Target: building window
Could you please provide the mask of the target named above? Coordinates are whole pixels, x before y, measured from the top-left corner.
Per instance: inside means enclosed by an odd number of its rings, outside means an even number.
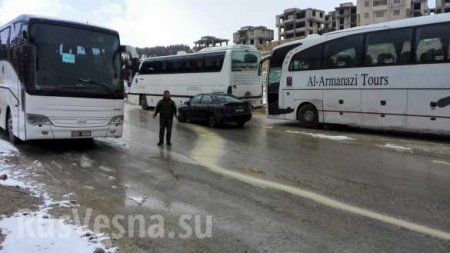
[[[400,0],[394,0],[394,4],[400,4]]]
[[[365,19],[368,19],[370,17],[369,13],[365,13],[364,16]]]
[[[400,14],[400,10],[394,10],[393,13],[394,16],[399,16]]]
[[[384,17],[385,15],[385,11],[381,10],[379,11],[375,11],[375,17],[380,18]]]
[[[370,3],[369,1],[365,1],[364,5],[365,7],[369,7]]]

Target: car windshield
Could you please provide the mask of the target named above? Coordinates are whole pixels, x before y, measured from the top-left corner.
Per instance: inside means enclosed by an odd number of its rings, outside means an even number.
[[[241,103],[242,102],[238,99],[234,97],[230,96],[222,95],[224,96],[217,96],[217,99],[223,104],[237,103]]]
[[[232,70],[233,72],[244,71],[254,71],[258,69],[258,64],[260,57],[259,53],[255,52],[233,52],[232,55]]]
[[[34,85],[31,88],[31,93],[39,95],[56,95],[71,96],[120,98],[123,94],[123,88],[120,77],[120,66],[121,62],[119,50],[120,45],[118,35],[111,33],[100,32],[63,26],[40,23],[36,23],[31,26],[30,33],[35,49],[36,62],[35,67],[36,72]]]

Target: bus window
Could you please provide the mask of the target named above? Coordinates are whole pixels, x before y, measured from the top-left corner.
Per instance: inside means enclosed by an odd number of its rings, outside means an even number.
[[[310,48],[303,51],[299,52],[295,55],[293,57],[289,66],[289,71],[313,70],[316,70],[320,68],[321,62],[322,46],[315,46],[317,47]]]
[[[9,29],[9,27],[1,31],[0,32],[0,58],[3,59],[7,58],[7,48],[9,44],[10,27]]]
[[[448,58],[448,42],[449,38],[447,34],[449,33],[449,26],[445,24],[440,24],[442,25],[437,25],[418,28],[417,31],[416,46],[417,44],[416,58],[417,63],[434,63],[445,62]]]
[[[363,39],[363,35],[356,35],[335,40],[325,45],[324,55],[324,59],[323,63],[325,68],[346,68],[353,67],[361,65],[362,45]]]
[[[410,63],[411,48],[410,43],[412,33],[412,29],[406,29],[404,30],[386,31],[374,33],[367,35],[367,44],[365,60],[366,65],[370,66],[379,65],[388,65],[400,63]]]
[[[223,64],[225,56],[225,52],[221,53],[217,53],[205,55],[204,60],[204,66],[203,71],[206,72],[220,72],[222,69]]]
[[[239,71],[252,71],[257,70],[258,66],[259,57],[258,53],[254,52],[232,52],[232,71],[236,72]]]

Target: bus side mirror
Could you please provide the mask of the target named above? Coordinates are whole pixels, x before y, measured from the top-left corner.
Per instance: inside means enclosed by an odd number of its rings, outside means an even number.
[[[119,52],[122,53],[126,52],[127,50],[126,51],[126,46],[120,46],[119,48]]]

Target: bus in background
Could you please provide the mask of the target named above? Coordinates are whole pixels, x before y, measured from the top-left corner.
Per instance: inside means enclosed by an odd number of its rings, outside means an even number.
[[[320,36],[311,36],[305,39],[275,48],[271,58],[268,88],[268,113],[270,117],[298,121],[303,127],[316,127],[325,123],[351,125],[373,128],[408,130],[417,132],[450,133],[450,14],[441,14],[360,27],[331,33]]]
[[[139,60],[140,59],[138,54],[136,48],[131,46],[123,46],[125,50],[123,51],[121,56],[123,65],[122,66],[122,75],[124,82],[125,93],[129,93],[129,88],[131,85],[134,75],[138,72],[140,63]]]
[[[157,102],[161,99],[164,90],[170,90],[172,97],[178,104],[182,104],[188,101],[192,97],[198,94],[205,93],[223,93],[230,94],[250,104],[255,107],[261,106],[262,102],[262,83],[261,74],[259,70],[259,62],[261,58],[261,54],[254,46],[242,45],[233,45],[235,46],[217,47],[212,47],[203,49],[195,53],[151,58],[146,59],[141,63],[139,71],[135,76],[128,95],[128,99],[132,103],[140,105],[144,109],[151,107],[155,107]]]
[[[71,139],[105,137],[120,137],[122,133],[124,106],[124,98],[123,83],[121,79],[121,50],[119,36],[116,31],[84,24],[34,16],[22,15],[0,28],[0,127],[6,130],[11,142],[41,139]]]

